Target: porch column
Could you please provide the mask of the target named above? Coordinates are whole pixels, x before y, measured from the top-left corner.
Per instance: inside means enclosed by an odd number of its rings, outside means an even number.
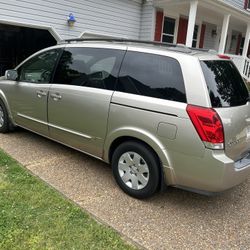
[[[217,26],[216,31],[216,35],[217,33],[215,40],[215,48],[213,48],[217,51],[219,51],[220,40],[221,28],[222,27]]]
[[[222,24],[221,38],[219,48],[219,53],[223,54],[224,52],[225,54],[225,50],[227,38],[228,29],[230,20],[230,14],[226,14],[225,16],[224,14],[223,25]]]
[[[194,32],[196,18],[198,2],[197,0],[194,0],[190,2],[190,7],[188,23],[187,35],[186,44],[187,47],[192,47],[193,36]]]
[[[227,40],[228,41],[226,45],[224,53],[230,53],[230,49],[232,38],[232,30],[228,29]]]
[[[243,50],[242,56],[245,57],[247,57],[248,50],[250,37],[250,23],[248,23],[247,28],[245,39]]]

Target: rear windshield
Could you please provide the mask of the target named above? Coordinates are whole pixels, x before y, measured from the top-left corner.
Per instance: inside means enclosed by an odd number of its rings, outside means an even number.
[[[235,66],[231,61],[217,61],[200,61],[207,85],[211,101],[212,107],[228,107],[244,105],[248,102],[249,94],[245,84],[239,72]]]

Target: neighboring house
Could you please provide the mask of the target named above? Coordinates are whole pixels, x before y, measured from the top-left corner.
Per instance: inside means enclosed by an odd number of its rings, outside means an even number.
[[[250,0],[35,0],[0,0],[0,75],[9,67],[13,67],[27,56],[37,50],[67,38],[95,36],[109,36],[136,39],[151,40],[185,44],[192,47],[216,50],[220,53],[230,54],[243,76],[250,80],[250,61],[247,57],[250,52],[249,48],[250,28]],[[76,21],[71,27],[68,23],[67,18],[71,12]]]

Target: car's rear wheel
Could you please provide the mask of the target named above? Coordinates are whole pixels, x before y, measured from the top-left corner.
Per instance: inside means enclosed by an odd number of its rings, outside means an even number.
[[[118,184],[124,192],[128,194],[133,197],[141,199],[150,197],[156,192],[159,185],[159,166],[159,162],[156,156],[152,150],[148,146],[136,141],[128,141],[118,146],[113,155],[112,160],[112,167],[114,176]]]
[[[9,118],[8,113],[4,104],[0,99],[0,133],[5,133],[9,132],[12,127],[13,127],[10,122]]]

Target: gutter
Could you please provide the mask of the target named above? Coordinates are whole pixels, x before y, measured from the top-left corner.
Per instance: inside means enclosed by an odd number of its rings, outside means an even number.
[[[223,0],[214,0],[216,1],[220,4],[226,7],[228,7],[234,10],[235,11],[239,12],[239,13],[244,15],[249,18],[250,18],[250,11],[248,11],[243,8],[242,9],[238,8],[230,3],[226,2]]]

